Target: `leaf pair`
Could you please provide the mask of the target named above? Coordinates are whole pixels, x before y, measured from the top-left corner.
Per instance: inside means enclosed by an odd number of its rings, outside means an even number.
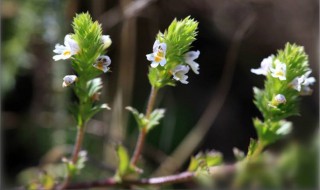
[[[159,124],[160,119],[161,119],[164,117],[165,109],[156,109],[151,113],[149,118],[146,117],[143,113],[139,113],[136,109],[129,106],[125,108],[132,113],[137,123],[140,130],[144,128],[148,129],[146,130],[148,131],[152,129]]]
[[[208,168],[214,166],[222,164],[223,161],[223,157],[221,153],[220,152],[212,151],[208,151],[205,153],[201,152],[196,155],[197,156],[191,157],[190,164],[189,163],[188,171],[191,171],[208,170]]]
[[[87,152],[85,151],[80,151],[78,155],[78,159],[77,159],[76,163],[73,163],[72,161],[65,158],[64,157],[62,161],[66,164],[68,172],[68,173],[72,175],[77,174],[85,167],[85,163],[88,159],[87,156]]]

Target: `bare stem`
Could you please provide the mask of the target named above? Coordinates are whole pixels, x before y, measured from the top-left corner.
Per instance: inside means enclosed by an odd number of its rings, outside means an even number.
[[[85,128],[84,126],[80,126],[78,127],[77,128],[77,135],[75,144],[72,157],[72,163],[75,164],[77,162],[79,153],[80,152],[83,140]],[[61,190],[65,189],[67,186],[71,178],[72,177],[70,172],[68,171],[67,175],[64,181],[60,187],[57,189]]]
[[[255,149],[253,154],[252,155],[253,159],[254,158],[260,155],[263,150],[265,146],[263,142],[260,140],[257,142],[257,147]]]
[[[196,175],[194,172],[190,172],[186,171],[188,172],[183,172],[178,174],[159,177],[149,178],[144,178],[136,180],[125,180],[125,179],[120,182],[117,181],[113,178],[102,180],[88,182],[84,182],[75,184],[71,184],[67,186],[66,185],[66,189],[85,189],[89,188],[106,187],[127,187],[133,185],[157,185],[174,184],[192,181]],[[224,175],[228,175],[234,173],[236,168],[235,165],[223,165],[221,166],[216,166],[209,168],[209,172],[212,177],[220,177]]]
[[[147,126],[144,126],[140,131],[136,146],[134,152],[133,156],[132,157],[130,162],[132,166],[135,166],[138,160],[142,150],[145,140],[145,139],[147,132]],[[154,87],[152,87],[151,90],[147,106],[146,110],[146,114],[145,114],[147,119],[149,118],[154,106],[155,101],[158,89]]]

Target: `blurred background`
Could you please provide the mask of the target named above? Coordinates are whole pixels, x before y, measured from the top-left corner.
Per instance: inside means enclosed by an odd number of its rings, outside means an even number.
[[[167,87],[161,90],[156,105],[167,109],[166,116],[161,122],[148,136],[142,159],[146,175],[162,175],[185,170],[190,157],[201,150],[216,150],[222,153],[226,162],[231,162],[235,160],[232,149],[236,147],[246,152],[251,137],[256,139],[256,133],[252,124],[252,118],[261,116],[252,102],[253,97],[252,86],[263,87],[263,77],[252,74],[249,69],[259,67],[262,59],[283,48],[286,42],[296,43],[305,47],[314,76],[319,81],[319,1],[315,0],[226,0],[105,0],[83,1],[61,0],[2,0],[1,5],[2,37],[1,56],[1,95],[2,159],[3,163],[2,174],[3,181],[9,188],[25,184],[38,172],[43,169],[61,173],[63,166],[59,164],[61,157],[71,153],[75,135],[75,123],[68,112],[68,106],[73,100],[71,90],[61,88],[63,75],[72,73],[69,60],[56,62],[52,60],[54,45],[63,42],[65,34],[72,32],[71,23],[76,13],[87,11],[102,24],[104,34],[110,35],[113,42],[107,54],[112,58],[111,73],[102,76],[104,83],[102,101],[107,102],[112,109],[99,114],[88,125],[83,148],[88,151],[89,160],[84,173],[75,180],[88,180],[112,176],[117,164],[113,144],[121,142],[132,152],[138,135],[137,127],[133,119],[124,108],[130,105],[143,112],[150,89],[147,77],[149,63],[144,55],[151,52],[155,37],[159,30],[164,31],[174,18],[181,19],[189,15],[199,21],[199,33],[197,41],[193,45],[193,50],[200,50],[201,54],[197,61],[200,65],[200,75],[189,74],[189,85],[179,84],[175,87]],[[289,142],[302,143],[307,142],[317,134],[319,109],[319,86],[317,81],[312,96],[304,97],[301,103],[301,116],[288,118],[294,123],[294,129],[290,137],[269,148],[276,151]],[[308,187],[314,187],[316,179],[302,182]],[[316,175],[316,167],[311,168]],[[171,154],[174,161],[168,159]],[[187,186],[176,186],[182,188]]]

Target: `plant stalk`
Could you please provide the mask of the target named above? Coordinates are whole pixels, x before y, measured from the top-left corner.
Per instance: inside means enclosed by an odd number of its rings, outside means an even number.
[[[136,164],[142,151],[146,136],[147,132],[147,126],[144,126],[140,131],[136,146],[132,157],[130,163],[132,166],[136,166]],[[153,87],[152,86],[151,90],[147,105],[146,112],[146,117],[148,120],[153,109],[156,98],[156,97],[158,90],[157,88]]]
[[[252,155],[253,158],[255,158],[261,154],[265,146],[263,142],[260,140],[259,140],[256,148],[253,154]]]
[[[85,132],[85,126],[78,126],[77,129],[77,135],[75,145],[73,151],[72,158],[71,160],[74,165],[77,162],[79,153],[81,149],[82,144]],[[60,187],[59,190],[61,190],[65,189],[69,182],[72,176],[71,175],[70,171],[68,171],[67,175],[64,181]]]

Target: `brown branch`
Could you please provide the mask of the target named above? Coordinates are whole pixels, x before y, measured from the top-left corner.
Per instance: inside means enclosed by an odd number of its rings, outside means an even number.
[[[139,135],[137,143],[135,148],[134,153],[132,157],[130,162],[132,166],[135,166],[138,160],[142,150],[147,132],[147,128],[146,126],[142,128]],[[146,117],[148,120],[153,109],[156,98],[157,93],[158,89],[154,87],[152,87],[151,90],[147,106],[146,113]]]
[[[118,182],[113,178],[102,180],[72,184],[68,185],[65,189],[84,189],[88,188],[107,187],[114,187],[116,186],[121,187],[125,187],[135,185],[161,185],[174,184],[193,181],[194,180],[196,176],[195,172],[190,172],[186,171],[188,172],[183,172],[178,174],[166,176],[150,178],[145,178],[134,180],[124,180],[120,182]],[[216,177],[225,176],[231,174],[235,172],[235,165],[224,165],[220,166],[216,166],[209,168],[209,173],[212,177]]]

